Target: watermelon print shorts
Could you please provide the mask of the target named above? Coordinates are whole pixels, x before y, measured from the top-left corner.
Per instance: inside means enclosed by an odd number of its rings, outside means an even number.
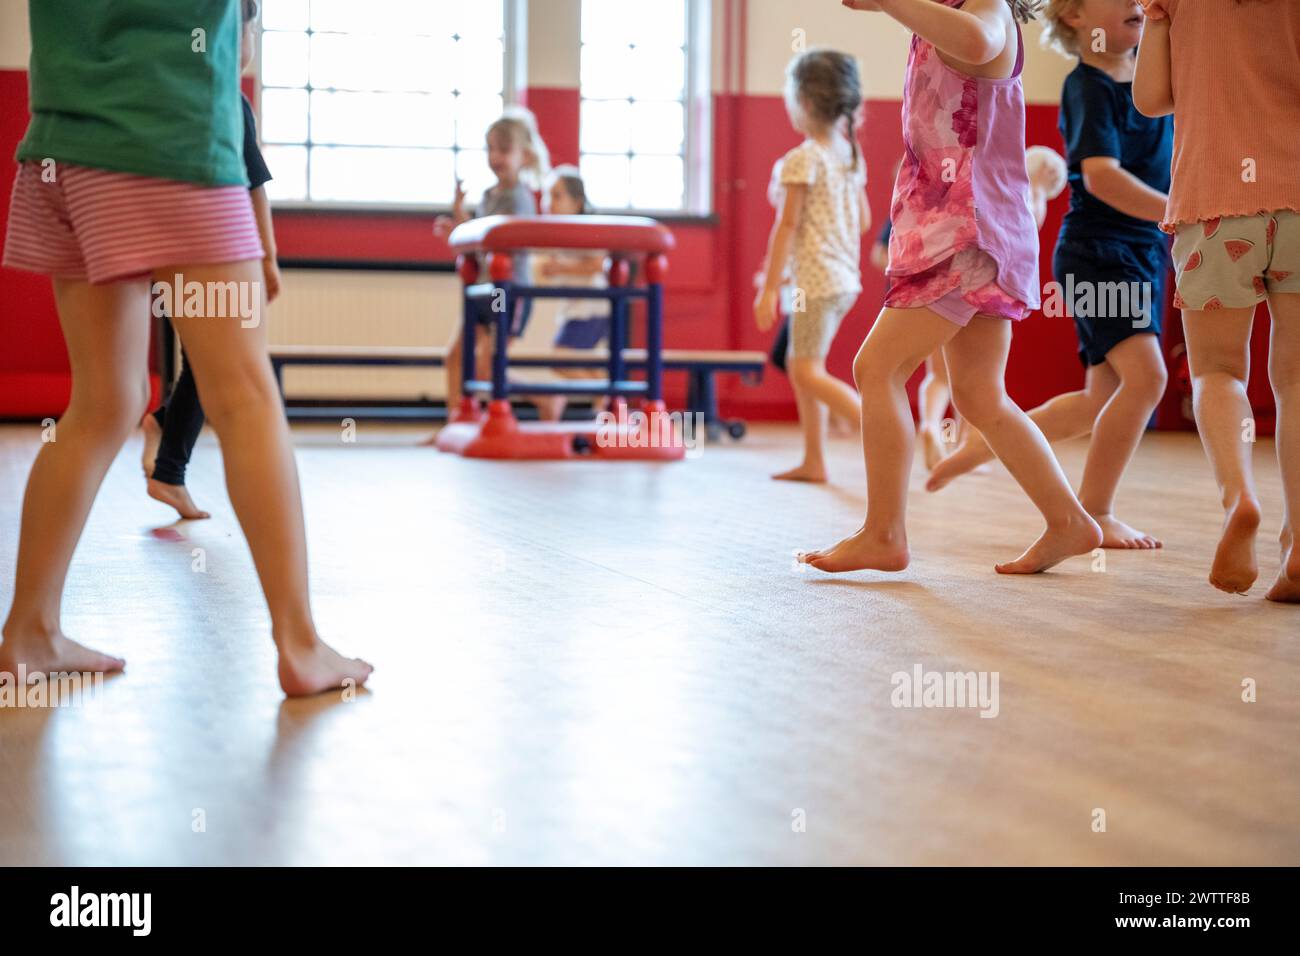
[[[1300,293],[1300,214],[1289,210],[1251,216],[1226,217],[1209,221],[1179,225],[1176,229],[1172,254],[1177,280],[1174,304],[1176,308],[1200,311],[1251,307],[1264,300],[1269,294]]]

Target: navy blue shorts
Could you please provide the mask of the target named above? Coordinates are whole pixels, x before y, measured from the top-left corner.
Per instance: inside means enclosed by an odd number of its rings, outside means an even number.
[[[1113,239],[1068,238],[1059,240],[1052,259],[1055,280],[1061,288],[1065,306],[1074,321],[1079,342],[1079,356],[1085,366],[1101,365],[1114,346],[1136,334],[1161,334],[1168,255],[1167,243],[1161,239],[1148,242]]]
[[[523,333],[531,314],[532,302],[531,298],[516,295],[514,314],[509,331],[510,338],[519,338]],[[473,300],[477,322],[490,328],[494,326],[494,319],[491,296]]]
[[[610,328],[610,316],[598,316],[597,317],[569,319],[563,323],[554,341],[555,347],[586,350],[594,349],[607,340]]]

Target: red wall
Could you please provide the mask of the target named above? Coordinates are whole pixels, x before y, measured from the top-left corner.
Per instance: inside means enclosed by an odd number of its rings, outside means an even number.
[[[715,96],[714,219],[671,224],[678,242],[667,281],[666,343],[671,347],[767,349],[771,338],[757,331],[751,315],[752,277],[762,260],[773,215],[765,192],[774,160],[798,142],[779,96]],[[60,412],[67,400],[67,364],[47,279],[0,269],[0,417],[37,417]],[[444,243],[431,235],[432,215],[282,211],[276,215],[277,240],[282,257],[442,261],[451,257]],[[870,173],[868,192],[874,224],[863,245],[863,294],[846,320],[827,361],[832,371],[851,381],[851,359],[875,317],[884,293],[884,278],[867,263],[868,247],[888,212],[894,166],[902,150],[898,100],[869,101],[862,141]],[[1039,313],[1017,326],[1008,369],[1008,391],[1021,406],[1030,407],[1083,383],[1071,321],[1047,318]],[[575,89],[533,88],[526,94],[556,163],[577,160],[579,99]],[[784,378],[772,369],[757,388],[723,380],[719,391],[726,411],[754,419],[794,418],[792,395]],[[11,156],[26,126],[26,73],[0,70],[0,154]],[[1264,433],[1272,419],[1272,402],[1265,375],[1267,319],[1256,330],[1256,373],[1250,389]],[[1027,111],[1027,142],[1062,150],[1055,106],[1031,105]],[[1051,251],[1067,202],[1064,195],[1051,204],[1041,239],[1040,272],[1046,282],[1051,276]],[[1163,427],[1185,427],[1176,379],[1159,418]],[[0,189],[0,214],[8,214],[8,185]],[[681,399],[680,383],[670,383],[668,399]],[[1170,348],[1181,342],[1181,331],[1173,328]]]

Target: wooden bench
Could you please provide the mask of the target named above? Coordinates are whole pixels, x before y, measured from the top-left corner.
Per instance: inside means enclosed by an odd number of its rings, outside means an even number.
[[[751,351],[665,349],[662,353],[664,369],[686,372],[688,386],[687,411],[703,415],[709,438],[717,438],[724,429],[734,438],[740,438],[745,432],[745,423],[737,419],[722,419],[718,411],[714,374],[722,372],[739,374],[744,382],[754,384],[760,381],[767,358],[765,352]],[[277,380],[283,395],[283,368],[289,365],[318,366],[396,366],[441,367],[446,364],[449,348],[436,346],[346,346],[272,345],[269,354]],[[519,349],[508,353],[509,366],[523,368],[549,368],[602,369],[608,367],[609,353],[604,349],[580,350]],[[622,351],[628,369],[644,370],[647,363],[647,350],[631,348]]]

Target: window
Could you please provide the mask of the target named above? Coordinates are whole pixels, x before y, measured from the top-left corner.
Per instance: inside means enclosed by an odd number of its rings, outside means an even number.
[[[582,0],[580,66],[580,166],[590,199],[598,209],[704,213],[708,211],[708,64],[709,32],[707,0],[660,0],[634,4],[623,0]]]
[[[463,179],[468,195],[479,195],[490,183],[483,141],[485,130],[513,97],[511,0],[264,0],[260,52],[260,131],[267,162],[276,178],[266,187],[271,198],[281,201],[407,205],[450,204],[456,178]]]

